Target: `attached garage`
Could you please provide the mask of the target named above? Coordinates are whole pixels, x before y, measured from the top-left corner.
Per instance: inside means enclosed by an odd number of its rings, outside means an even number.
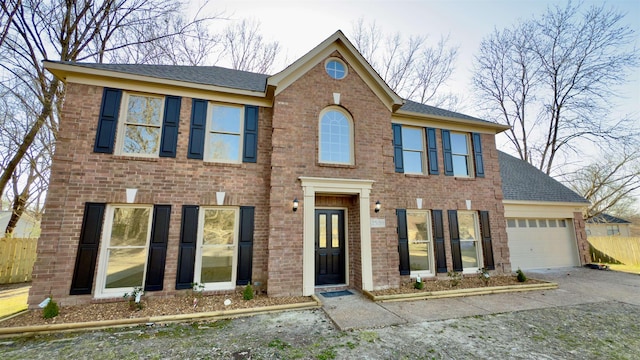
[[[507,229],[510,258],[512,269],[523,269],[550,268],[574,266],[580,266],[574,229],[571,219],[565,219],[507,218]]]
[[[549,176],[528,163],[499,151],[499,158],[508,243],[511,268],[514,272],[519,268],[523,270],[578,266],[590,262],[589,247],[586,238],[582,213],[588,203],[585,199]]]

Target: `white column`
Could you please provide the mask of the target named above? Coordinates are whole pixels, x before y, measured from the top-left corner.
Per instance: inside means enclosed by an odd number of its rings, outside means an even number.
[[[303,296],[309,296],[315,293],[315,207],[315,191],[313,186],[303,186],[304,195],[303,208]]]
[[[361,244],[362,283],[363,290],[373,291],[372,253],[371,248],[371,235],[370,216],[371,212],[370,203],[370,190],[368,189],[362,188],[360,194],[360,222]]]

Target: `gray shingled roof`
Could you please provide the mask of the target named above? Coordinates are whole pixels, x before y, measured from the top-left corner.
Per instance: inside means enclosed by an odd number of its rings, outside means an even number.
[[[476,121],[491,124],[495,124],[495,123],[463,114],[435,107],[409,100],[405,100],[405,104],[399,109],[402,110],[417,113],[435,116],[438,116]]]
[[[631,223],[631,222],[608,214],[601,214],[587,220],[585,221],[588,223],[615,223],[620,224]]]
[[[166,79],[244,90],[264,92],[269,75],[224,68],[215,66],[189,66],[167,65],[125,64],[111,64],[68,62],[57,62],[51,62],[100,70],[111,71],[127,74],[152,77],[160,79]],[[438,116],[475,121],[490,124],[494,123],[467,115],[423,104],[409,100],[406,101],[401,110],[427,115]]]
[[[210,85],[243,90],[265,92],[268,75],[230,69],[214,66],[188,66],[166,65],[119,64],[80,63],[76,62],[57,62],[63,64],[78,66],[100,70],[111,71],[127,74],[145,76],[163,79],[182,81],[206,85]]]
[[[499,160],[504,200],[536,201],[559,202],[588,203],[587,200],[562,184],[525,161],[499,151]]]

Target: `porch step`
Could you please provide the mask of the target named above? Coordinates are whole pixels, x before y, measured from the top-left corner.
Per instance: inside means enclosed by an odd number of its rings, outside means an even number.
[[[347,289],[354,290],[349,288],[349,286],[343,284],[341,285],[330,285],[316,286],[315,289],[315,294],[318,294],[324,292],[332,292],[336,291],[349,290]]]

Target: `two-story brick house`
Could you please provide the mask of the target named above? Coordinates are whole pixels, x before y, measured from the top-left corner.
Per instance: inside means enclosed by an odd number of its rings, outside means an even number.
[[[214,67],[165,66],[45,62],[45,67],[67,85],[65,99],[29,302],[33,306],[51,293],[63,306],[118,297],[140,285],[148,296],[169,296],[198,282],[210,290],[228,291],[252,281],[262,283],[270,296],[311,295],[317,287],[339,285],[368,290],[396,287],[411,276],[431,277],[449,271],[476,272],[481,267],[508,274],[511,270],[498,154],[494,138],[505,126],[405,100],[392,91],[340,31],[330,37],[280,73],[270,76]]]

